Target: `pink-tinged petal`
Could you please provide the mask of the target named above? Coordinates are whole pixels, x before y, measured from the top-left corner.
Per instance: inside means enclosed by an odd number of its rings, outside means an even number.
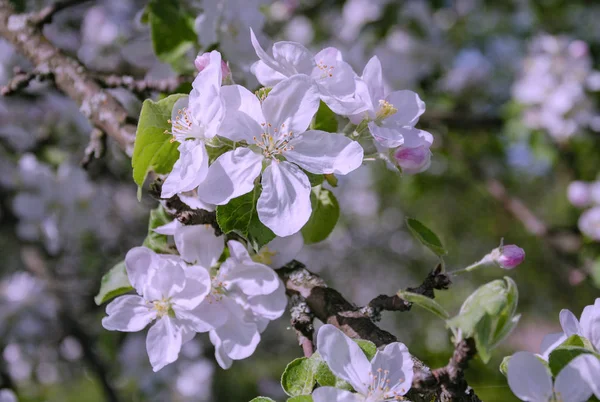
[[[296,258],[298,254],[304,246],[304,239],[300,232],[293,235],[285,237],[277,237],[262,248],[257,255],[258,260],[275,269],[282,267]]]
[[[413,362],[407,348],[403,343],[396,342],[386,345],[383,351],[378,351],[375,356],[371,364],[373,375],[378,376],[385,375],[389,383],[385,384],[391,388],[385,394],[388,398],[392,398],[396,395],[405,395],[411,387],[413,378]],[[380,368],[382,372],[378,371]]]
[[[215,265],[224,250],[224,238],[216,235],[213,227],[209,225],[181,225],[174,234],[174,238],[177,249],[184,260],[189,263],[196,264],[208,269]]]
[[[317,343],[318,351],[321,355],[331,370],[335,375],[348,382],[361,394],[366,395],[368,391],[368,385],[372,382],[368,372],[371,372],[371,364],[363,352],[358,345],[333,325],[327,324],[320,328],[317,337]]]
[[[254,189],[254,181],[259,175],[261,171],[263,157],[247,148],[238,148],[221,155],[210,167],[206,179],[198,186],[198,197],[205,202],[217,205],[223,205],[228,203],[232,199],[247,193]]]
[[[277,235],[282,237],[291,235],[299,231],[306,223],[311,215],[312,209],[310,201],[310,195],[311,187],[307,176],[296,166],[287,162],[274,162],[264,170],[262,180],[263,190],[258,200],[257,209],[260,221],[268,227]]]
[[[351,140],[342,134],[330,133],[324,131],[314,130],[310,130],[290,142],[292,149],[284,154],[287,160],[295,163],[309,172],[317,174],[339,174],[344,175],[358,168],[362,164],[364,152],[363,149],[358,142]]]
[[[303,75],[296,75],[281,82],[274,87],[263,102],[262,107],[265,123],[270,123],[273,128],[272,134],[276,139],[278,136],[273,129],[277,129],[279,134],[282,134],[291,132],[296,135],[303,133],[308,127],[320,104],[319,94],[311,79],[307,76]]]
[[[125,263],[128,279],[131,284],[136,290],[138,294],[143,295],[144,289],[147,284],[150,272],[157,267],[158,262],[155,252],[145,247],[134,247],[126,253]]]
[[[353,393],[349,391],[336,388],[332,387],[319,387],[312,392],[312,398],[314,402],[364,402],[365,398],[358,394]]]
[[[259,60],[253,64],[251,68],[251,72],[255,75],[260,84],[266,87],[271,87],[288,77],[270,67],[261,60]]]
[[[174,321],[170,316],[163,316],[149,329],[146,341],[146,346],[150,362],[155,373],[165,366],[177,360],[182,344],[182,330]]]
[[[194,64],[198,72],[201,72],[207,68],[213,61],[212,52],[206,52],[201,54],[199,53],[196,58]],[[222,79],[232,74],[229,67],[225,61],[221,60],[221,69]]]
[[[134,295],[125,295],[117,298],[107,305],[106,312],[108,316],[103,318],[102,323],[103,327],[108,330],[127,332],[136,332],[141,330],[156,318],[156,311],[152,309],[152,305],[148,304],[142,297]]]
[[[428,169],[431,164],[431,152],[428,147],[422,146],[414,148],[407,148],[400,146],[394,153],[394,157],[397,163],[405,174],[415,174],[420,173]]]
[[[413,126],[417,123],[419,118],[425,111],[425,104],[415,92],[407,90],[391,92],[385,99],[398,111],[386,119],[402,126]]]
[[[583,402],[588,400],[593,394],[592,385],[596,391],[600,390],[600,360],[596,357],[590,354],[578,356],[566,365],[558,374],[555,379],[554,386],[555,392],[563,402]]]
[[[218,134],[234,141],[247,141],[250,145],[254,143],[253,137],[259,137],[262,131],[260,124],[264,122],[264,119],[260,102],[256,95],[240,85],[231,85],[222,88],[222,96],[224,100],[226,110],[225,117]]]
[[[281,41],[274,44],[272,49],[273,57],[284,69],[284,74],[288,76],[299,74],[310,74],[315,63],[311,52],[299,43],[288,41]]]
[[[184,141],[178,148],[180,152],[180,156],[174,165],[171,172],[163,184],[161,198],[169,198],[178,193],[190,191],[197,187],[206,177],[208,172],[208,155],[203,141]]]
[[[551,374],[549,370],[540,360],[536,355],[528,352],[518,352],[511,357],[508,363],[507,375],[509,387],[518,398],[524,401],[538,402],[547,401],[552,397],[553,391],[553,387]]]

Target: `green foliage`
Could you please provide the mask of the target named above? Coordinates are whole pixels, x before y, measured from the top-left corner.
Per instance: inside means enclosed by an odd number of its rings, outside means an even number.
[[[429,311],[437,316],[442,319],[446,320],[451,317],[448,312],[438,303],[435,300],[420,294],[419,294],[418,294],[401,290],[397,292],[398,297],[404,300],[417,305]]]
[[[500,372],[506,377],[507,376],[508,368],[508,363],[511,357],[512,356],[505,356],[502,361],[499,367]]]
[[[373,359],[377,351],[377,349],[376,345],[372,342],[367,340],[360,339],[356,339],[353,341],[355,341],[364,353],[369,361]]]
[[[167,236],[158,233],[153,230],[170,222],[172,219],[160,204],[158,207],[150,211],[148,227],[148,233],[143,243],[144,246],[158,253],[173,253],[172,248],[168,245]]]
[[[310,244],[319,242],[325,240],[334,229],[339,217],[340,211],[338,201],[330,190],[322,188],[321,186],[317,186],[312,189],[310,200],[311,198],[312,213],[308,221],[301,231],[306,244]]]
[[[294,396],[307,395],[311,393],[316,383],[316,379],[317,361],[306,357],[302,357],[294,360],[288,364],[281,378],[281,385],[287,395]]]
[[[165,130],[170,130],[171,126],[168,121],[171,117],[171,113],[174,104],[177,100],[186,95],[180,94],[175,94],[157,102],[150,100],[144,101],[140,115],[136,136],[132,158],[133,175],[134,181],[140,190],[146,178],[148,172],[152,170],[157,173],[164,174],[169,173],[179,157],[178,142],[171,142],[172,136],[165,134]]]
[[[311,395],[298,395],[300,396],[295,396],[288,399],[287,402],[313,402],[313,399]]]
[[[491,350],[501,342],[516,327],[521,315],[514,316],[518,302],[518,290],[512,278],[506,277],[502,280],[495,280],[484,285],[479,288],[465,300],[458,315],[447,321],[447,325],[452,329],[455,334],[460,330],[463,338],[473,337],[480,357],[484,363],[489,362]]]
[[[311,130],[319,130],[333,133],[337,132],[338,127],[338,123],[336,114],[321,100],[320,105],[311,125]]]
[[[250,402],[276,402],[272,399],[267,397],[259,396],[261,397],[257,397],[251,400]]]
[[[310,185],[312,187],[318,186],[318,185],[322,184],[325,178],[324,175],[311,173],[303,169],[303,171],[309,179]]]
[[[225,205],[216,207],[217,222],[224,233],[234,232],[242,236],[247,239],[253,248],[257,251],[263,246],[275,238],[275,234],[260,221],[258,215],[256,208],[256,204],[262,190],[260,186],[256,185],[253,191],[231,200]]]
[[[549,366],[554,377],[568,364],[575,358],[582,354],[593,354],[600,358],[600,356],[594,353],[594,349],[589,340],[578,335],[573,335],[568,338],[560,345],[550,353],[548,360]]]
[[[447,254],[446,250],[443,246],[438,236],[421,222],[415,219],[411,218],[406,218],[406,223],[408,227],[411,232],[422,244],[428,248],[434,253],[440,257]]]
[[[100,305],[118,296],[133,290],[133,288],[129,282],[124,261],[121,261],[112,268],[102,277],[99,293],[95,296],[94,300],[97,305]]]
[[[175,71],[179,72],[192,71],[191,63],[186,63],[184,56],[186,52],[194,48],[197,44],[198,39],[194,29],[194,16],[190,13],[186,13],[183,7],[181,1],[173,0],[169,1],[157,0],[151,0],[146,8],[144,17],[147,19],[150,29],[153,48],[155,53],[160,60],[171,65]]]

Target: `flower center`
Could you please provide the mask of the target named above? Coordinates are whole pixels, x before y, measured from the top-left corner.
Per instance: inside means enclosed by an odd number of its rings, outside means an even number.
[[[203,132],[202,128],[195,124],[187,107],[179,109],[177,115],[174,120],[170,119],[167,122],[172,125],[171,131],[165,130],[165,133],[174,136],[170,140],[171,143],[177,141],[182,142],[191,137],[198,138],[203,138]]]
[[[325,62],[321,61],[316,64],[316,66],[321,70],[321,74],[320,79],[327,78],[332,78],[333,76],[333,71],[335,67],[330,65],[325,64],[323,63]]]
[[[154,310],[156,310],[159,318],[165,316],[165,315],[169,315],[172,310],[172,305],[169,298],[164,298],[163,299],[154,301],[152,302]]]
[[[371,382],[368,387],[368,392],[366,402],[383,402],[400,400],[405,391],[403,388],[398,392],[395,391],[390,394],[391,386],[390,387],[389,371],[378,368],[375,374],[370,372],[369,375]]]
[[[211,293],[210,293],[213,297],[215,301],[220,301],[226,294],[227,296],[227,283],[221,279],[217,276],[213,276],[211,280]]]
[[[270,265],[272,262],[272,257],[276,255],[277,253],[278,252],[269,250],[267,246],[264,246],[260,251],[260,252],[256,254],[251,258],[256,262],[261,263],[266,265]]]
[[[397,113],[398,109],[394,107],[391,103],[385,100],[379,100],[379,103],[380,107],[376,115],[376,119],[381,121]]]
[[[262,123],[263,131],[260,138],[255,136],[253,138],[256,144],[261,150],[265,158],[275,159],[276,156],[281,155],[286,151],[293,150],[293,146],[288,144],[294,137],[293,131],[285,132],[285,122],[279,128],[271,126],[273,124],[266,122],[268,123]]]

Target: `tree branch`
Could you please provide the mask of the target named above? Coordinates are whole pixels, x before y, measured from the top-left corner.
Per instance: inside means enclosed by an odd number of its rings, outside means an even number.
[[[52,73],[48,71],[40,71],[36,69],[30,72],[21,71],[18,68],[15,72],[15,76],[11,79],[7,85],[0,88],[0,95],[4,96],[8,96],[13,95],[24,89],[34,80],[44,81],[44,80],[52,78]]]
[[[313,324],[314,316],[305,300],[299,295],[293,295],[290,299],[291,324],[297,335],[298,341],[303,351],[305,357],[310,357],[314,352],[314,344],[313,342],[314,328]]]
[[[140,79],[136,79],[130,76],[106,75],[98,75],[94,78],[105,88],[124,88],[134,93],[146,96],[151,92],[161,92],[168,93],[173,92],[180,86],[185,83],[191,83],[195,77],[189,76],[182,76],[172,77],[160,80]]]
[[[135,135],[135,126],[127,123],[127,111],[111,94],[103,90],[82,64],[66,55],[48,41],[41,32],[39,14],[15,14],[14,10],[8,0],[0,0],[0,35],[7,40],[34,65],[36,70],[52,73],[57,87],[80,105],[81,112],[90,119],[91,123],[118,142],[122,149],[131,155],[133,142]],[[54,12],[47,12],[42,21],[45,21],[58,11],[73,3],[68,1],[56,3]]]
[[[67,8],[81,4],[86,2],[90,0],[60,0],[44,8],[40,12],[31,14],[30,19],[33,24],[41,27],[46,24],[51,23],[53,18],[55,14]]]

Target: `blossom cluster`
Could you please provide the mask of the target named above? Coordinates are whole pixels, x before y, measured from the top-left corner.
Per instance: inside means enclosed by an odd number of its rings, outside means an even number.
[[[525,125],[533,129],[543,129],[558,142],[563,142],[587,127],[596,131],[600,131],[600,120],[596,108],[586,92],[600,90],[600,72],[592,69],[592,60],[587,43],[582,41],[548,35],[541,35],[533,40],[530,47],[530,55],[525,59],[521,78],[513,85],[513,98],[525,106],[523,118]]]
[[[576,402],[585,402],[593,395],[600,398],[600,359],[597,355],[600,351],[600,297],[593,305],[585,306],[579,321],[571,311],[565,309],[560,312],[560,322],[563,332],[546,335],[542,342],[540,354],[535,354],[528,352],[518,352],[509,358],[507,368],[507,375],[510,388],[517,397],[524,401],[554,401],[558,400]],[[570,356],[576,356],[571,360],[553,377],[548,361],[551,353],[569,338],[575,335],[582,338],[589,346],[578,354],[574,353]]]
[[[595,241],[600,241],[600,180],[593,182],[574,181],[570,184],[567,190],[567,196],[572,205],[579,208],[589,208],[583,212],[578,221],[578,226],[581,232]]]

